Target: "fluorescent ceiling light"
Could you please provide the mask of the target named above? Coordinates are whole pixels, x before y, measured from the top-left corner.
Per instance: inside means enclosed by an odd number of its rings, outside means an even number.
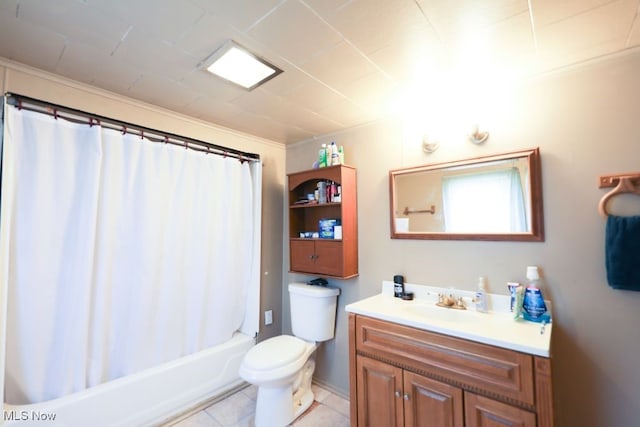
[[[222,78],[246,89],[251,90],[280,74],[283,71],[230,40],[213,53],[203,64],[207,71]]]

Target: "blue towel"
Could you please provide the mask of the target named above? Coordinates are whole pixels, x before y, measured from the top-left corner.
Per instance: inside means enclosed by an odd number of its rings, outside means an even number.
[[[605,252],[607,276],[608,283],[612,288],[617,289],[640,291],[640,216],[634,216],[624,217],[609,215],[607,219],[605,242]]]

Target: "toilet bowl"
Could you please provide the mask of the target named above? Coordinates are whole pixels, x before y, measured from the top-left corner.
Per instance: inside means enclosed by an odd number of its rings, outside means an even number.
[[[240,378],[259,387],[256,404],[255,427],[270,427],[285,426],[291,423],[313,403],[314,397],[311,388],[312,377],[315,367],[315,351],[318,346],[317,342],[324,341],[333,338],[335,330],[335,317],[339,289],[296,283],[290,285],[292,330],[295,336],[285,335],[273,337],[259,343],[246,354],[239,371]]]
[[[259,427],[263,425],[278,426],[284,426],[290,423],[307,409],[313,403],[313,394],[311,390],[311,381],[315,363],[312,355],[317,347],[315,343],[307,342],[293,336],[283,335],[263,341],[248,352],[240,368],[240,375],[245,381],[258,386],[258,396],[256,404],[255,425]],[[267,420],[264,423],[258,420]]]

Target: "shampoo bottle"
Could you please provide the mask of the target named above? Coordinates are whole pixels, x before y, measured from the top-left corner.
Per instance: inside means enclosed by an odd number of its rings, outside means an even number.
[[[528,266],[526,276],[527,281],[524,293],[523,304],[523,316],[525,320],[537,322],[541,322],[547,318],[545,315],[547,308],[540,288],[541,282],[537,266]]]

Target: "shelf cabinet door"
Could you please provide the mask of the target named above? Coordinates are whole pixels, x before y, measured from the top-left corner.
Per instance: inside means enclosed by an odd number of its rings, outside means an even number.
[[[402,403],[403,369],[362,356],[357,356],[356,362],[357,368],[357,399],[358,427],[402,427],[404,423],[403,405]]]
[[[343,248],[340,241],[326,240],[290,240],[290,262],[292,271],[305,272],[320,274],[331,276],[343,276]]]
[[[404,406],[405,426],[410,427],[464,427],[463,406],[463,393],[461,389],[411,372],[404,371]]]
[[[315,240],[316,270],[319,274],[324,274],[332,276],[343,276],[343,246],[341,241],[323,240]]]
[[[290,240],[290,263],[292,271],[307,272],[315,272],[315,244],[313,240]]]
[[[465,427],[498,427],[502,426],[509,427],[536,427],[536,414],[469,392],[464,392],[465,408]]]

